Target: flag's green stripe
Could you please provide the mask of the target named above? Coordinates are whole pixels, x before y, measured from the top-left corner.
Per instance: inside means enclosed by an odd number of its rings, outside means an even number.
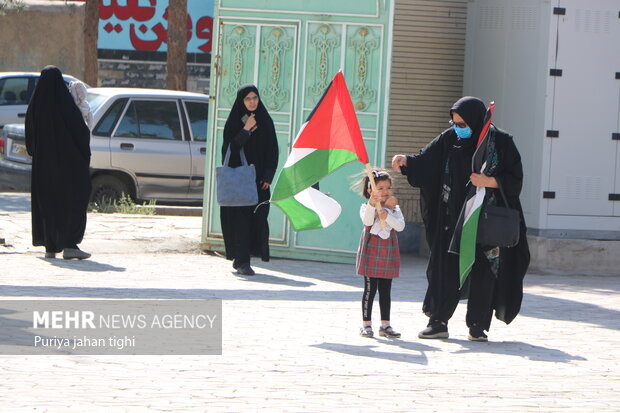
[[[475,259],[476,244],[478,223],[481,207],[478,207],[472,214],[469,220],[464,223],[461,235],[459,257],[460,286],[462,287],[473,266]]]
[[[299,203],[294,197],[292,197],[278,201],[271,201],[274,203],[286,214],[296,232],[297,231],[312,229],[318,229],[322,228],[320,217],[312,210]]]
[[[298,161],[294,164],[282,170],[273,189],[271,200],[282,200],[290,197],[314,184],[337,169],[350,162],[357,160],[357,155],[347,150],[335,149],[318,149]]]

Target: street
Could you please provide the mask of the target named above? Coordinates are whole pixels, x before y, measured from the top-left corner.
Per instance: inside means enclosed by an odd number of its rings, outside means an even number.
[[[620,412],[620,277],[583,275],[526,275],[522,313],[508,326],[494,319],[487,343],[468,341],[463,302],[450,322],[449,340],[421,340],[416,337],[427,321],[420,308],[426,286],[425,258],[404,256],[400,276],[392,286],[392,326],[403,334],[398,340],[360,338],[362,280],[350,265],[275,259],[267,263],[252,260],[257,276],[238,276],[223,257],[199,253],[201,217],[143,216],[89,214],[85,238],[80,247],[94,255],[87,261],[44,260],[43,249],[30,246],[30,218],[27,195],[2,193],[0,197],[0,238],[5,238],[7,246],[0,246],[1,277],[0,299],[150,299],[219,298],[223,300],[223,355],[204,356],[0,356],[0,408],[2,412],[34,411],[41,412],[146,411],[271,412],[384,411],[531,412]],[[378,306],[376,302],[374,330],[378,332]]]

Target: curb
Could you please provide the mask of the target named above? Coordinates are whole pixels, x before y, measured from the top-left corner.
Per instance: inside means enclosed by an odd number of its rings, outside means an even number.
[[[155,210],[155,215],[166,216],[187,216],[200,217],[202,216],[203,208],[201,207],[174,206],[146,206],[136,205],[136,208],[147,208]]]

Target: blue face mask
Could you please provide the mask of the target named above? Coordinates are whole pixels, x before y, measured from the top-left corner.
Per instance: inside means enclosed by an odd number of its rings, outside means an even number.
[[[460,128],[456,126],[453,126],[454,129],[458,137],[462,139],[466,139],[471,137],[472,133],[471,129],[468,127]]]

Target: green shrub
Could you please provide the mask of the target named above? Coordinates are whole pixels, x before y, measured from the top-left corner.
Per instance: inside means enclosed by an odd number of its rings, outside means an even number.
[[[112,200],[104,199],[100,202],[89,204],[89,210],[94,212],[105,213],[139,214],[142,215],[155,215],[156,211],[155,209],[156,201],[152,200],[147,203],[146,201],[141,205],[136,204],[129,195],[122,193],[120,200]]]

